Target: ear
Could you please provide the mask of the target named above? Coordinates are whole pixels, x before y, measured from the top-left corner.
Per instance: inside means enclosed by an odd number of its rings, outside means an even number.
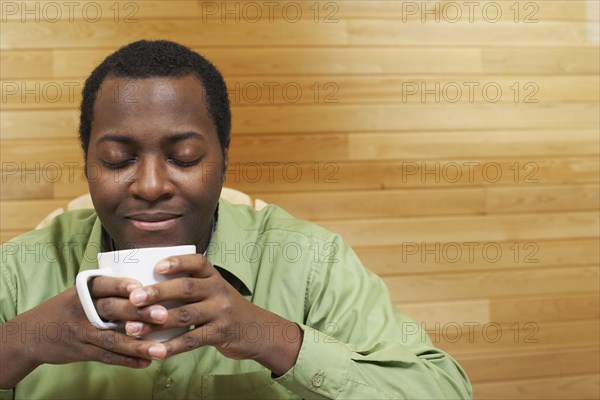
[[[222,182],[224,183],[226,179],[226,175],[227,171],[229,158],[228,157],[228,147],[223,150],[223,157],[222,176]]]

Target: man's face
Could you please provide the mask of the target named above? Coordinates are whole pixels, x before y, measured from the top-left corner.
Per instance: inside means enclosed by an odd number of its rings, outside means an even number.
[[[137,80],[125,78],[108,78],[103,82],[94,106],[94,114],[86,166],[91,196],[101,222],[119,249],[191,244],[206,244],[210,237],[213,215],[219,199],[224,177],[223,154],[214,125],[207,110],[203,86],[197,78],[191,75],[178,78],[152,78]]]

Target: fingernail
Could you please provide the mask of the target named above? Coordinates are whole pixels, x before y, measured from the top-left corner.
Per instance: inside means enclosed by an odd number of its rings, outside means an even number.
[[[151,361],[149,360],[143,359],[139,359],[138,362],[138,366],[142,368],[144,368],[148,367],[151,363]]]
[[[130,296],[130,298],[133,302],[133,303],[137,305],[141,304],[146,300],[148,296],[146,292],[143,290],[137,290],[133,292],[132,292]]]
[[[158,273],[167,273],[170,268],[170,261],[166,260],[165,260],[158,262],[155,268]]]
[[[143,327],[143,323],[139,322],[127,322],[126,325],[126,331],[128,335],[133,336],[137,336],[141,331]]]
[[[156,359],[160,359],[163,358],[166,353],[166,349],[164,346],[156,345],[152,345],[148,350],[149,355]]]
[[[150,315],[152,319],[162,321],[167,317],[167,311],[162,307],[157,307],[150,310]]]
[[[140,285],[132,282],[127,284],[126,288],[128,292],[129,293],[130,293],[137,288],[141,286]]]

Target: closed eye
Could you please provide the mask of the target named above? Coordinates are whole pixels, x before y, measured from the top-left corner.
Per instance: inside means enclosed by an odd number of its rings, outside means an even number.
[[[200,158],[190,161],[186,161],[174,158],[170,158],[169,160],[174,164],[180,167],[187,168],[187,167],[191,167],[196,165],[200,162],[201,158],[200,156]]]
[[[132,159],[127,159],[116,163],[112,163],[104,160],[102,160],[102,163],[106,168],[114,170],[126,168],[134,163],[137,160],[134,158],[130,158]]]

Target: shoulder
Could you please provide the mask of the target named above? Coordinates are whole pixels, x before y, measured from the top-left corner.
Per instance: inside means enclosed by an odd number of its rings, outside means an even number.
[[[66,247],[73,251],[77,249],[83,250],[88,243],[98,219],[96,213],[93,209],[81,209],[66,212],[55,217],[46,227],[28,232],[13,238],[2,244],[2,264],[25,263],[42,259],[55,259]]]
[[[219,218],[223,217],[228,221],[235,221],[237,226],[247,231],[252,231],[259,236],[270,236],[272,235],[294,237],[305,239],[309,241],[337,241],[341,240],[340,235],[334,233],[324,228],[309,221],[296,218],[288,212],[278,206],[270,204],[260,210],[256,210],[246,205],[234,205],[222,199],[219,206]]]
[[[86,249],[96,240],[95,233],[99,231],[99,224],[95,211],[86,209],[70,211],[56,217],[44,228],[28,232],[12,239],[2,244],[2,255],[0,287],[4,293],[0,293],[4,303],[0,309],[0,320],[7,320],[22,312],[34,307],[61,292],[73,284],[77,273],[86,253]]]
[[[3,245],[17,242],[20,243],[30,242],[35,243],[41,240],[52,240],[54,239],[61,240],[69,237],[90,234],[97,217],[95,210],[91,209],[77,209],[79,210],[68,211],[57,216],[46,226],[43,228],[27,232],[16,237],[8,241]]]

